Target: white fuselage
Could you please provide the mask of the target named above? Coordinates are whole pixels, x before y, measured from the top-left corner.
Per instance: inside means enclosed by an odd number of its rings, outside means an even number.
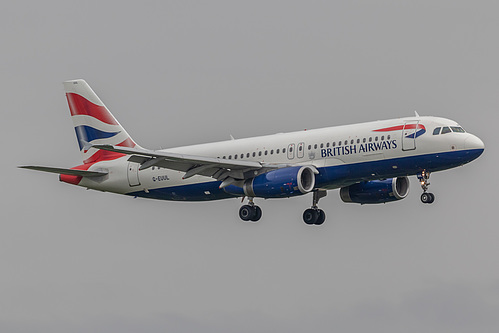
[[[263,163],[281,164],[285,166],[296,165],[314,165],[319,172],[316,185],[323,189],[333,189],[349,185],[364,180],[382,179],[415,174],[423,170],[434,171],[444,170],[465,164],[479,156],[483,150],[483,142],[471,133],[456,132],[434,135],[433,130],[438,127],[460,127],[457,123],[448,119],[433,117],[409,117],[404,118],[325,128],[195,145],[161,150],[166,152],[209,157],[227,160],[257,161]],[[105,177],[93,178],[83,178],[79,185],[92,189],[169,200],[212,200],[232,197],[219,188],[219,182],[212,178],[198,175],[183,180],[184,172],[155,167],[139,171],[138,163],[128,162],[128,155],[114,160],[97,162],[89,170],[104,170],[109,173]]]

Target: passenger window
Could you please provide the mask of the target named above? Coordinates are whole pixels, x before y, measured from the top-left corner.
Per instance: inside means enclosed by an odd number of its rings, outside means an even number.
[[[440,133],[441,127],[438,127],[434,129],[433,134],[434,135],[439,135]]]
[[[250,157],[250,153],[247,153],[246,157],[249,158]]]
[[[276,154],[279,154],[280,150],[281,149],[277,149],[276,152]]]
[[[267,155],[268,155],[268,151],[266,150],[264,154]]]
[[[324,146],[324,144],[322,142],[320,145],[321,150]]]
[[[361,143],[360,142],[360,139],[357,139],[357,144]]]
[[[240,157],[243,158],[244,158],[244,153],[242,153]]]
[[[443,127],[442,130],[441,134],[443,134],[450,133],[451,131],[449,127]]]
[[[282,151],[284,154],[286,152],[286,148],[283,148]]]
[[[378,137],[376,135],[375,140],[376,141],[378,141]]]
[[[234,159],[237,159],[238,155],[236,153],[234,156]]]
[[[329,149],[330,144],[328,141],[326,144],[327,149],[328,147]]]
[[[340,140],[338,143],[338,146],[341,146],[342,142]]]
[[[390,135],[388,135],[387,138],[387,140],[390,140]]]
[[[308,150],[311,150],[312,146],[310,145],[308,145]]]
[[[230,155],[229,154],[228,159],[232,159],[232,155]]]
[[[262,156],[262,151],[259,151],[258,154],[258,156]]]
[[[381,141],[384,141],[384,136],[381,136]]]
[[[272,156],[274,152],[273,148],[270,152],[270,153]]]
[[[334,148],[336,146],[336,142],[333,142],[332,145]]]
[[[347,145],[348,144],[348,140],[345,140],[344,144]]]
[[[352,139],[350,143],[353,144],[354,144],[354,140]]]
[[[314,146],[314,149],[317,149],[318,145],[316,143]]]
[[[254,153],[253,151],[252,156],[255,157],[256,155],[255,151]]]
[[[366,138],[363,138],[363,143],[366,143]]]

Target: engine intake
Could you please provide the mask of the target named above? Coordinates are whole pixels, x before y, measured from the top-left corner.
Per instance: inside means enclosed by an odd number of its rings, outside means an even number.
[[[362,182],[346,187],[341,188],[340,193],[341,200],[347,203],[372,204],[384,203],[403,199],[409,194],[409,179],[405,176],[391,179]]]
[[[289,167],[273,170],[250,179],[245,180],[242,187],[231,185],[224,188],[225,192],[235,195],[242,196],[268,198],[275,198],[296,196],[308,193],[314,189],[315,185],[315,176],[318,172],[314,167],[308,166],[298,166],[296,167]]]

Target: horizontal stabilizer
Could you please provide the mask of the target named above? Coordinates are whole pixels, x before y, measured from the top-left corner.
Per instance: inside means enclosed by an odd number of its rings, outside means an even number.
[[[86,177],[94,177],[103,176],[107,174],[108,174],[108,172],[100,171],[94,171],[80,170],[61,168],[48,167],[38,166],[20,166],[19,168],[29,169],[34,170],[46,172],[66,175],[70,175]]]

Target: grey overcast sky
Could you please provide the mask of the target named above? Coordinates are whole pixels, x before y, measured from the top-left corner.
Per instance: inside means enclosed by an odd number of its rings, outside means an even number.
[[[290,332],[493,332],[499,330],[499,288],[497,194],[499,83],[499,5],[497,1],[168,1],[4,1],[0,14],[1,135],[0,332]],[[57,176],[17,169],[17,165],[34,164],[70,167],[81,163],[61,81],[78,78],[85,78],[136,141],[143,146],[155,149],[244,137],[412,115],[415,109],[422,115],[437,115],[453,119],[486,142],[486,151],[477,161],[460,168],[431,175],[431,190],[438,196],[433,206],[420,204],[421,188],[413,178],[410,196],[401,202],[375,206],[343,205],[336,190],[320,201],[328,217],[323,227],[306,227],[300,215],[311,203],[310,195],[294,199],[258,201],[264,215],[259,224],[243,224],[237,216],[240,199],[201,203],[160,202],[90,191],[58,182]]]

